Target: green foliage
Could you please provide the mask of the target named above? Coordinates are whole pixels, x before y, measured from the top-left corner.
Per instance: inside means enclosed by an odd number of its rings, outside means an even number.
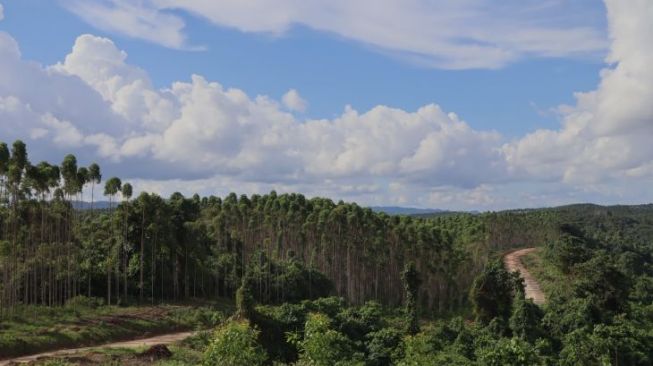
[[[649,331],[645,331],[630,321],[620,319],[613,325],[597,324],[592,328],[586,327],[575,330],[566,335],[564,339],[564,347],[561,352],[561,365],[595,365],[599,364],[614,365],[649,365],[653,359],[653,336]]]
[[[250,286],[247,277],[243,278],[241,287],[237,290],[236,294],[236,298],[237,316],[242,318],[247,319],[251,318],[254,313],[254,300],[251,294]]]
[[[587,298],[591,299],[593,305],[603,318],[620,312],[624,310],[629,296],[630,288],[630,280],[612,261],[607,254],[599,253],[587,262],[577,265],[577,280],[574,286],[574,291],[577,298]]]
[[[293,303],[309,299],[315,299],[329,296],[333,290],[333,284],[325,275],[312,268],[308,268],[293,256],[286,260],[271,260],[266,253],[258,251],[253,254],[247,269],[247,273],[251,294],[258,302],[267,304],[289,302]]]
[[[263,348],[258,344],[257,340],[259,332],[251,327],[247,321],[233,321],[225,324],[218,328],[215,332],[213,340],[206,350],[202,364],[206,366],[252,366],[263,365],[266,361],[267,357]]]
[[[392,360],[395,359],[400,358],[403,353],[402,332],[397,329],[391,328],[384,328],[377,331],[371,332],[365,336],[366,340],[365,347],[367,349],[366,364],[370,366],[379,366],[390,365]]]
[[[550,242],[547,248],[546,252],[552,262],[556,263],[559,268],[566,274],[569,274],[575,265],[583,262],[588,259],[590,255],[588,245],[588,241],[584,239],[578,231],[578,230],[568,225],[564,225],[561,229],[561,235],[559,239]]]
[[[360,355],[354,354],[354,345],[352,341],[343,334],[332,328],[331,320],[325,314],[314,313],[309,315],[305,326],[303,340],[295,341],[300,351],[300,365],[322,366],[363,364]]]
[[[494,366],[527,366],[544,365],[544,361],[540,357],[536,349],[530,344],[518,338],[502,338],[495,343],[490,346],[492,347],[483,348],[478,351],[478,360],[481,365]]]
[[[515,288],[515,276],[507,272],[500,261],[495,261],[488,264],[482,273],[475,279],[470,292],[470,298],[477,321],[486,324],[498,317],[498,321],[503,323],[507,322],[511,314],[511,305],[513,292]]]
[[[526,340],[532,343],[543,335],[540,324],[544,315],[540,307],[536,305],[530,300],[526,300],[522,291],[517,291],[514,297],[512,307],[512,314],[509,320],[509,326],[513,336]]]
[[[90,309],[95,309],[103,305],[104,301],[98,298],[91,298],[81,295],[67,300],[65,304],[66,308],[77,309],[83,308]]]
[[[419,274],[414,263],[409,262],[402,273],[402,279],[404,286],[404,302],[406,317],[406,325],[407,333],[413,335],[419,332],[420,329],[419,324],[419,313],[417,305],[418,301],[419,287],[422,281],[419,276]]]

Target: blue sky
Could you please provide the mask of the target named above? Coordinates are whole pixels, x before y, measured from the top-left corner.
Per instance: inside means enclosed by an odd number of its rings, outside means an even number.
[[[385,53],[381,50],[325,32],[316,31],[301,25],[292,27],[283,35],[247,33],[215,25],[182,12],[176,12],[186,20],[186,31],[190,44],[205,46],[203,51],[180,51],[137,39],[99,30],[68,11],[58,1],[23,0],[5,2],[5,13],[10,15],[0,26],[19,41],[24,57],[45,64],[54,64],[69,52],[76,37],[81,34],[90,33],[111,38],[128,53],[130,62],[147,70],[157,87],[166,87],[176,80],[188,80],[191,74],[200,74],[211,80],[215,80],[228,87],[238,87],[253,95],[261,94],[279,98],[289,89],[296,88],[311,104],[305,115],[312,118],[330,118],[341,113],[346,104],[360,110],[367,110],[379,104],[410,110],[429,103],[437,103],[447,110],[456,112],[475,128],[497,130],[509,136],[520,136],[539,127],[554,127],[559,123],[553,114],[540,113],[558,105],[573,103],[573,92],[593,89],[599,79],[599,71],[603,66],[602,53],[578,57],[526,58],[499,69],[443,70],[420,65]],[[589,13],[604,11],[600,1],[586,3]],[[594,24],[598,31],[605,31],[604,17],[597,17]]]
[[[638,16],[609,1],[493,1],[487,0],[441,1],[321,2],[308,3],[254,1],[247,7],[236,1],[184,1],[64,0],[1,0],[4,15],[0,29],[20,47],[20,62],[37,61],[41,72],[56,72],[79,77],[100,95],[112,115],[103,126],[125,124],[119,135],[53,110],[34,111],[42,122],[44,114],[56,117],[57,123],[37,122],[23,133],[23,138],[43,141],[56,133],[47,129],[69,124],[79,132],[80,139],[67,144],[52,142],[52,149],[42,148],[45,152],[79,149],[90,160],[101,160],[110,169],[163,194],[180,187],[196,187],[202,193],[222,193],[230,188],[296,190],[371,203],[453,208],[496,208],[547,205],[555,193],[561,202],[584,200],[609,203],[637,201],[623,192],[639,192],[643,184],[639,172],[648,169],[647,153],[632,153],[634,160],[614,165],[615,172],[605,173],[606,164],[591,172],[581,172],[587,161],[568,161],[556,156],[531,156],[543,148],[529,144],[562,144],[558,150],[578,149],[570,145],[589,144],[576,154],[587,154],[595,162],[604,160],[593,148],[607,137],[604,132],[581,134],[574,144],[564,134],[603,123],[594,111],[601,111],[601,99],[590,106],[578,99],[577,91],[604,95],[602,70],[617,67],[632,55],[622,52],[606,64],[619,39],[607,36],[633,37],[616,29],[622,18]],[[177,82],[199,87],[203,84],[190,75],[244,92],[263,126],[288,118],[293,119],[285,135],[281,126],[275,133],[302,139],[302,123],[319,130],[317,120],[327,121],[330,141],[322,142],[314,158],[295,163],[293,153],[305,149],[296,141],[286,141],[279,159],[285,161],[264,177],[256,175],[257,165],[234,168],[228,158],[238,156],[263,164],[272,152],[232,148],[205,151],[209,167],[181,169],[183,159],[169,156],[158,141],[129,150],[138,134],[139,143],[172,136],[167,127],[221,131],[224,126],[185,118],[185,100],[169,90]],[[156,127],[126,109],[117,90],[140,78],[149,84],[143,92],[150,92],[180,108]],[[385,128],[402,128],[410,117],[436,120],[444,125],[425,124],[424,130],[433,140],[420,139],[405,130],[396,131],[396,142],[383,137],[363,139],[375,131],[356,131],[360,122],[337,129],[349,109]],[[128,168],[127,160],[171,171],[164,177],[135,173],[151,170]],[[91,73],[106,66],[122,80],[118,87]],[[217,138],[225,147],[237,140],[259,138],[244,127],[228,140]],[[284,105],[284,94],[294,89],[307,108]],[[14,96],[33,107],[25,93],[13,92],[8,81],[0,96]],[[96,46],[120,59],[120,50],[127,54],[122,60],[95,59]],[[397,155],[384,155],[372,145],[397,143]],[[107,159],[109,145],[121,151],[124,157]],[[622,184],[614,181],[626,172],[639,177]],[[279,107],[271,111],[256,96],[265,96]],[[587,109],[598,122],[589,124],[579,116]],[[643,24],[637,39],[646,44],[649,29]],[[363,136],[338,143],[343,131]],[[642,15],[651,12],[645,1],[635,1]],[[515,200],[505,197],[517,187],[524,198]],[[438,112],[417,113],[430,104],[437,105]],[[432,133],[450,128],[457,133],[440,136]],[[494,167],[491,172],[474,168],[479,164]],[[390,116],[378,106],[401,112]],[[648,110],[636,118],[648,121]],[[337,167],[328,172],[319,163]],[[104,146],[99,144],[97,135],[103,135]],[[209,110],[189,115],[210,115]],[[470,154],[458,161],[455,154]],[[149,115],[164,113],[151,109]],[[94,38],[77,38],[86,33]],[[243,116],[233,110],[236,120]],[[651,45],[640,44],[648,52]],[[474,202],[474,195],[485,197]]]

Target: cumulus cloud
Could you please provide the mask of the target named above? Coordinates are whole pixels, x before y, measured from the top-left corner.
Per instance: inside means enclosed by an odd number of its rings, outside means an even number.
[[[3,50],[13,61],[5,67],[9,75],[18,74],[41,79],[41,84],[57,84],[64,98],[40,103],[28,92],[16,93],[20,85],[31,85],[23,78],[0,82],[0,87],[7,95],[5,103],[15,116],[12,120],[28,129],[30,136],[42,143],[48,141],[57,146],[94,148],[94,155],[117,162],[141,158],[170,166],[179,174],[190,172],[201,179],[221,175],[254,182],[293,184],[338,181],[348,188],[344,193],[365,192],[378,185],[360,182],[369,179],[396,179],[421,184],[473,186],[480,183],[478,171],[485,171],[484,181],[500,180],[499,173],[505,168],[498,148],[502,136],[493,132],[475,131],[454,114],[447,114],[438,105],[428,105],[412,112],[380,105],[363,113],[347,107],[339,117],[329,120],[301,120],[281,108],[280,103],[265,96],[250,97],[240,89],[227,89],[198,75],[193,75],[190,81],[173,83],[168,89],[153,89],[146,72],[127,63],[127,54],[108,39],[89,35],[80,36],[63,62],[49,67],[42,67],[22,60],[16,42],[5,33],[0,40],[5,40]],[[305,104],[297,92],[292,89],[281,101],[288,110],[301,110]],[[80,117],[64,112],[81,101],[98,104],[97,109]],[[104,121],[96,119],[98,114],[107,116]]]
[[[303,99],[299,93],[294,89],[292,89],[283,95],[282,100],[283,103],[286,108],[291,111],[304,112],[308,105],[307,101]]]
[[[603,51],[606,45],[603,33],[596,28],[602,16],[589,1],[572,2],[529,0],[509,0],[499,3],[489,0],[441,0],[437,1],[415,0],[385,0],[381,6],[376,0],[297,1],[293,0],[265,1],[221,0],[217,1],[155,0],[132,2],[124,0],[65,0],[66,7],[86,21],[101,29],[151,41],[168,47],[179,48],[185,46],[184,19],[169,12],[179,10],[208,20],[216,25],[248,32],[281,35],[297,24],[377,47],[430,67],[458,69],[473,68],[497,68],[524,57],[586,55]]]
[[[455,114],[432,104],[410,111],[380,105],[364,112],[348,107],[333,119],[301,119],[291,112],[302,110],[301,96],[293,89],[278,101],[266,96],[251,96],[237,88],[227,88],[198,74],[159,90],[152,85],[146,71],[128,63],[128,55],[109,39],[82,34],[62,62],[47,67],[23,60],[17,43],[10,35],[0,32],[0,133],[5,139],[30,137],[38,151],[81,151],[86,159],[99,158],[118,174],[135,181],[138,187],[167,193],[181,188],[187,193],[263,192],[272,189],[351,199],[371,204],[403,204],[457,208],[490,208],[559,203],[589,199],[628,202],[652,197],[643,188],[653,174],[653,103],[653,71],[653,50],[648,41],[653,38],[653,4],[646,0],[621,1],[607,0],[610,37],[612,45],[597,90],[576,94],[577,104],[558,108],[562,124],[558,130],[542,129],[508,142],[499,132],[476,130]],[[276,25],[274,15],[268,21]]]
[[[514,169],[530,176],[575,183],[597,183],[606,179],[645,174],[649,172],[653,156],[653,145],[649,143],[653,137],[653,85],[653,48],[649,45],[653,36],[653,3],[646,0],[623,1],[607,0],[607,5],[610,36],[612,45],[606,61],[612,66],[602,70],[600,84],[596,90],[576,95],[577,105],[560,107],[563,124],[560,130],[539,130],[503,147],[507,160]]]

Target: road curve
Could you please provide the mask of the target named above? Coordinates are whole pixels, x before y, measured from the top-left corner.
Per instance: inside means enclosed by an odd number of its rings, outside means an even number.
[[[159,344],[167,345],[186,339],[195,333],[192,332],[184,332],[180,333],[168,334],[149,338],[111,343],[92,347],[87,347],[61,350],[48,352],[4,360],[0,361],[0,366],[11,365],[32,362],[44,357],[54,357],[65,356],[89,351],[94,349],[111,348],[130,348],[147,347]]]
[[[509,253],[504,256],[504,265],[509,272],[519,271],[525,282],[525,297],[528,299],[533,299],[534,304],[540,305],[544,304],[546,300],[543,292],[539,284],[524,266],[521,260],[522,257],[531,253],[537,250],[537,248],[527,248],[514,251]]]

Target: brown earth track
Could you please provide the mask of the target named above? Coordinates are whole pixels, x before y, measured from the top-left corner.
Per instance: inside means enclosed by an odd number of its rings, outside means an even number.
[[[110,343],[93,347],[88,347],[69,349],[42,353],[28,356],[24,356],[6,360],[0,361],[0,366],[5,366],[23,364],[33,362],[45,358],[68,356],[74,355],[80,353],[84,353],[89,352],[95,349],[108,348],[131,348],[146,347],[161,344],[168,345],[180,341],[189,337],[194,334],[191,332],[183,332],[181,333],[168,334],[149,338],[119,342]]]
[[[510,272],[518,271],[525,282],[525,297],[528,299],[533,299],[534,304],[543,305],[546,301],[545,296],[539,284],[525,267],[521,260],[522,257],[531,253],[537,250],[537,248],[525,248],[527,249],[522,249],[511,252],[505,255],[503,259],[506,269]]]

